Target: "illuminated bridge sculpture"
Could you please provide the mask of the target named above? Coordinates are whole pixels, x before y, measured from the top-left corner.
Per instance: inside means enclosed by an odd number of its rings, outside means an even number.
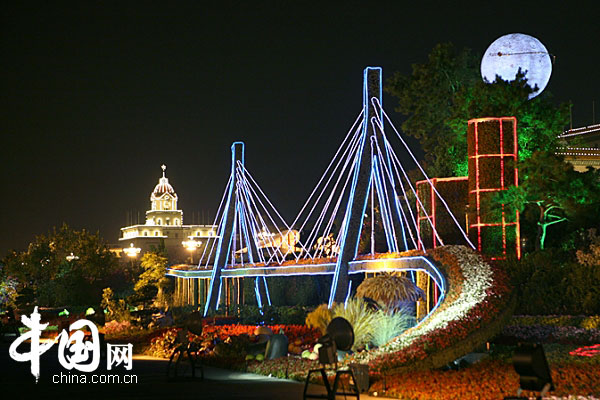
[[[214,223],[219,225],[218,236],[207,245],[197,268],[170,268],[168,274],[182,279],[177,280],[186,297],[192,297],[192,304],[200,304],[198,293],[202,291],[205,303],[204,315],[222,304],[223,284],[228,297],[232,291],[228,285],[234,282],[234,301],[239,302],[241,294],[239,278],[254,278],[256,299],[259,305],[270,302],[266,277],[302,275],[333,275],[328,305],[346,301],[352,290],[349,274],[388,271],[409,271],[414,281],[417,271],[426,272],[437,289],[437,297],[428,311],[432,311],[443,301],[447,286],[445,277],[427,256],[404,253],[414,249],[424,251],[431,246],[421,238],[419,224],[429,220],[436,244],[444,246],[444,240],[438,233],[407,172],[416,168],[435,199],[448,213],[464,243],[474,248],[467,235],[436,188],[435,184],[426,174],[382,107],[381,67],[367,67],[364,72],[362,110],[322,176],[293,222],[288,225],[246,168],[244,162],[244,144],[238,141],[232,145],[232,171]],[[403,151],[401,155],[395,152],[391,143],[392,138]],[[390,139],[386,136],[384,127],[389,127],[394,134]],[[400,159],[411,164],[408,170]],[[200,280],[204,290],[198,290]]]

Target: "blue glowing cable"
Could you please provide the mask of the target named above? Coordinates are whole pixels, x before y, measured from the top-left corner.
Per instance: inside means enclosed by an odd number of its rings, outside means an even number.
[[[350,179],[352,170],[350,170],[346,177],[346,179],[338,197],[337,201],[333,210],[331,216],[325,229],[322,236],[323,238],[328,237],[334,222],[339,210],[340,206],[348,185]],[[341,173],[334,189],[338,187],[339,179],[342,177]],[[322,247],[321,250],[316,256],[318,258],[322,252]],[[328,203],[335,192],[336,191],[332,191],[332,195],[328,201]]]
[[[394,202],[396,205],[396,210],[403,229],[404,225],[402,222],[402,215],[400,215],[400,211],[401,207],[398,206],[397,194],[395,190],[395,185],[391,187],[394,198]],[[387,164],[381,163],[383,166],[383,176],[387,175],[389,181],[394,181],[393,175],[389,169]],[[396,245],[394,251],[399,251],[398,245],[397,238],[394,226],[392,221],[390,221],[392,228],[393,228],[394,238]],[[384,157],[378,143],[374,142],[377,149],[377,153],[379,158]],[[387,192],[387,187],[385,184],[384,187],[386,194],[386,202],[390,201],[389,200],[389,196]],[[406,250],[407,246],[405,235],[403,231],[403,238]],[[387,202],[387,208],[391,210],[391,205]],[[385,135],[382,139],[386,140]],[[390,218],[392,218],[391,213],[390,214]],[[388,153],[389,157],[389,151]]]
[[[259,224],[254,214],[260,215],[260,211],[258,209],[254,212],[252,208],[253,201],[251,199],[251,194],[247,189],[247,182],[244,180],[241,185],[246,189],[242,191],[244,195],[243,199],[245,202],[244,208],[247,214],[250,221],[252,236],[251,238],[254,242],[257,250],[257,255],[262,262],[265,258],[263,253],[261,244],[258,240],[257,236],[259,229]]]
[[[262,310],[263,307],[262,304],[262,300],[260,292],[259,283],[259,281],[260,277],[256,277],[255,280],[255,294],[259,310],[262,316],[263,313]]]
[[[430,218],[421,200],[411,182],[404,168],[397,157],[395,153],[391,153],[393,157],[392,157],[395,162],[402,172],[409,186],[417,201],[423,210],[425,214],[435,236],[442,245],[444,244],[443,241],[437,232],[433,224],[432,218]],[[418,220],[419,219],[415,218],[412,212],[412,209],[410,209],[412,218],[415,222],[415,225],[418,226]],[[423,250],[425,247],[420,239],[420,235],[418,231],[418,227],[417,228],[417,234],[420,242],[423,246]]]
[[[349,286],[348,284],[347,294],[344,303],[344,309],[346,309],[348,300],[349,300],[350,294],[351,294],[352,280],[349,280]]]
[[[392,193],[394,194],[394,203],[400,224],[400,227],[405,250],[408,250],[408,246],[404,224],[403,218],[400,216],[401,210],[401,206],[398,197],[396,189],[396,183],[393,175],[389,177],[391,186]],[[383,139],[384,143],[387,139],[384,129],[383,116],[382,112],[378,113],[380,114],[376,114],[376,119],[377,117],[379,122],[377,125],[381,128],[380,133]],[[385,147],[385,151],[387,163],[387,167],[391,170],[391,164],[392,164],[389,152],[387,146],[383,146]],[[371,103],[376,110],[377,108],[377,103],[375,103],[374,99],[378,101],[380,100],[371,97]],[[380,99],[382,99],[380,94]]]
[[[225,201],[225,197],[226,197],[230,182],[232,178],[231,176],[230,176],[226,185],[225,188],[223,195],[213,222],[213,226],[217,225],[217,221],[219,221],[219,214]],[[212,251],[217,240],[213,240],[212,243],[211,249],[208,256],[206,264],[208,264],[208,260],[210,260],[210,256],[212,253]],[[205,246],[202,254],[199,261],[199,265],[201,265],[201,262],[204,258],[205,253],[208,247],[209,246]],[[222,215],[218,226],[217,227],[217,232],[219,231],[219,227],[222,221]]]
[[[250,215],[253,228],[253,238],[259,252],[259,257],[263,263],[265,262],[265,258],[263,250],[267,243],[262,244],[258,239],[258,234],[261,230],[264,232],[269,232],[269,231],[265,222],[262,218],[261,213],[256,202],[252,198],[252,194],[248,188],[248,182],[244,181],[243,184],[246,188],[244,192],[246,200],[248,204],[249,214]],[[272,257],[273,255],[267,246],[267,250],[268,255]]]
[[[267,297],[267,300],[270,307],[272,305],[269,290],[265,275],[262,277],[265,288],[265,292]]]
[[[400,171],[401,171],[409,187],[417,200],[418,203],[423,207],[422,203],[413,186],[404,168],[394,152],[390,152],[393,162],[393,166],[399,177]],[[422,247],[425,252],[425,248],[426,249],[422,241],[418,227],[418,220],[415,216],[412,211],[412,207],[408,201],[408,196],[402,184],[402,188],[409,212],[411,216],[411,219],[414,225],[418,241]]]
[[[402,207],[400,209],[410,236],[413,243],[414,248],[420,248],[416,241],[422,245],[417,224],[418,223],[414,218],[411,205],[409,201],[409,198],[405,188],[404,184],[397,166],[392,162],[392,166],[396,175],[397,176],[406,206],[412,218],[411,220],[415,225],[417,240],[415,240],[415,236],[413,234],[408,217]]]
[[[276,255],[278,250],[282,256],[281,250],[276,249],[275,243],[272,238],[270,230],[262,217],[262,214],[257,206],[260,204],[264,213],[268,215],[271,221],[275,227],[278,231],[281,236],[282,234],[268,211],[259,198],[257,203],[254,199],[257,194],[252,188],[247,180],[245,183],[248,190],[249,198],[250,203],[254,205],[255,210],[259,220],[261,221],[263,232],[268,235],[271,246],[267,246],[267,252],[271,255],[271,259],[275,253]],[[270,247],[275,249],[273,255],[268,249]],[[278,258],[278,263],[281,263],[283,261]]]
[[[347,165],[347,161],[354,152],[356,147],[359,142],[360,136],[359,132],[360,126],[359,126],[346,148],[342,153],[337,163],[320,193],[307,216],[299,229],[299,233],[301,231],[310,219],[313,212],[329,185],[340,165],[345,159],[346,161],[338,175],[343,175]],[[306,242],[306,247],[303,246],[306,255],[310,256],[310,251],[311,247],[310,242],[313,234],[318,235],[318,230],[314,228],[310,233]],[[301,213],[300,213],[296,220],[298,219]],[[300,259],[296,256],[296,260]],[[321,180],[324,178],[324,175]]]
[[[388,116],[383,109],[380,104],[378,104],[383,114],[388,121],[392,128],[403,144],[421,172],[424,176],[440,200],[443,204],[453,220],[463,235],[468,244],[474,249],[477,249],[469,239],[467,234],[463,230],[461,225],[456,219],[449,207],[443,198],[432,183],[430,179],[418,162],[416,158],[393,124]]]
[[[352,126],[347,133],[345,137],[332,159],[330,163],[323,174],[306,201],[295,219],[291,225],[293,227],[299,219],[307,205],[326,175],[337,156],[344,146],[345,143],[351,135],[356,125],[362,119],[364,112],[364,108],[359,114]]]
[[[271,222],[276,229],[283,241],[284,235],[280,229],[269,211],[262,201],[260,197],[253,187],[253,185],[247,185],[254,194],[259,203],[262,207]],[[288,230],[289,232],[289,227],[283,218],[264,193],[260,187],[251,175],[246,169],[244,175],[250,177],[251,182],[256,186],[273,211],[275,211],[275,213]],[[276,246],[276,253],[278,251],[283,259],[284,258],[283,254],[280,249]],[[273,240],[270,241],[274,244]]]
[[[373,159],[373,170],[374,178],[373,180],[376,190],[377,199],[381,209],[380,211],[380,215],[383,225],[384,232],[386,239],[387,244],[389,251],[393,251],[392,239],[389,233],[389,223],[390,223],[388,215],[385,201],[382,197],[384,196],[383,190],[381,187],[381,179],[379,175],[379,169],[377,163],[377,159]]]
[[[396,154],[392,151],[390,146],[390,151],[387,153],[390,154],[390,152],[398,163],[405,177],[408,182],[415,197],[417,201],[422,208],[425,214],[435,236],[442,245],[444,244],[435,227],[432,220],[427,213],[426,209],[424,207],[420,198],[410,182]],[[419,224],[418,217],[415,221],[415,226]],[[389,145],[389,141],[388,143],[386,139],[385,146]],[[412,215],[412,207],[411,209],[411,214],[414,219],[414,215]],[[418,226],[417,231],[418,233]]]
[[[331,307],[333,303],[337,289],[337,284],[339,279],[343,254],[347,237],[348,227],[351,218],[354,195],[357,186],[363,149],[365,145],[367,134],[366,122],[363,123],[363,128],[360,147],[357,154],[358,154],[356,165],[354,171],[352,185],[350,191],[348,204],[346,209],[344,226],[343,230],[345,234],[341,237],[340,248],[340,254],[337,260],[328,303],[328,307]],[[359,226],[362,226],[365,211],[367,202],[367,198],[365,195],[365,201],[361,213]],[[356,246],[354,250],[354,256],[356,256],[359,241],[357,236],[356,240]],[[369,171],[368,183],[372,178],[372,171]],[[358,229],[358,236],[360,236],[360,229]],[[366,121],[366,118],[362,119]]]
[[[329,209],[329,206],[333,197],[337,191],[340,181],[346,172],[349,166],[354,166],[354,163],[351,163],[351,160],[356,159],[356,151],[358,147],[358,136],[356,141],[354,139],[348,152],[343,152],[346,158],[343,166],[339,173],[334,185],[329,195],[321,213],[318,218],[312,231],[310,232],[306,242],[308,249],[312,248],[319,235],[321,226]],[[348,177],[339,196],[343,196],[346,189],[349,178],[352,174],[352,167],[348,173]],[[325,190],[333,177],[332,175],[323,190]],[[335,211],[332,215],[333,219],[337,211],[337,206]],[[321,197],[321,194],[318,199],[318,201]],[[337,170],[337,168],[333,171]]]

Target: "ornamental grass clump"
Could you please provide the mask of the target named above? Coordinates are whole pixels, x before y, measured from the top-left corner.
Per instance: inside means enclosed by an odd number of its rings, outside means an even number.
[[[389,310],[398,309],[403,302],[412,302],[425,298],[423,290],[416,286],[411,280],[404,276],[394,275],[390,273],[385,273],[380,275],[366,279],[358,286],[356,295],[359,297],[368,298],[376,301],[383,307]]]
[[[355,340],[352,349],[354,351],[367,345],[372,339],[376,326],[376,314],[370,310],[366,302],[361,298],[355,298],[348,300],[346,304],[340,304],[334,307],[332,316],[345,318],[353,327]]]
[[[381,346],[387,343],[394,338],[402,333],[409,328],[415,325],[416,321],[415,317],[411,315],[408,311],[402,310],[395,312],[380,310],[375,313],[375,323],[376,329],[374,329],[372,336],[372,343],[376,346]]]
[[[333,313],[331,309],[329,309],[327,304],[321,304],[314,310],[308,314],[306,318],[305,323],[309,328],[318,329],[320,330],[322,334],[325,334],[327,326],[333,317]]]

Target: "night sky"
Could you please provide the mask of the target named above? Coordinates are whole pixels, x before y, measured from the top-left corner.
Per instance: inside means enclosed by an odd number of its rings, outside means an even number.
[[[294,3],[244,2],[206,6],[205,2],[183,3],[167,8],[147,2],[84,2],[2,7],[0,95],[1,169],[0,258],[11,248],[24,250],[33,237],[65,222],[78,229],[98,230],[108,242],[117,243],[120,227],[125,225],[127,211],[138,210],[142,220],[151,192],[161,174],[160,164],[167,164],[167,176],[178,193],[185,223],[192,223],[192,214],[204,212],[213,218],[229,174],[230,143],[239,140],[246,142],[246,166],[288,220],[292,221],[361,109],[362,70],[369,65],[383,67],[384,80],[397,70],[409,73],[412,63],[423,62],[435,44],[448,41],[481,54],[498,36],[518,32],[535,36],[557,57],[548,89],[557,101],[573,101],[573,126],[592,124],[592,100],[596,99],[596,122],[600,121],[600,40],[599,7],[590,2],[548,10],[519,3],[493,2],[495,7],[453,2],[436,3],[376,2]],[[384,106],[399,126],[402,117],[393,111],[397,100],[384,94]]]

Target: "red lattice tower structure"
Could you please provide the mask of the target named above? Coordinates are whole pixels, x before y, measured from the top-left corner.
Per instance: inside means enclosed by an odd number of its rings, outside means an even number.
[[[464,244],[464,240],[458,228],[449,215],[448,211],[440,201],[433,188],[445,199],[451,211],[460,223],[464,223],[465,217],[465,207],[468,202],[468,176],[460,177],[431,178],[430,182],[426,180],[416,181],[416,188],[419,199],[416,203],[418,225],[417,226],[420,239],[419,249],[436,247],[442,245],[438,237],[443,238],[443,244]],[[435,229],[437,235],[433,234]]]
[[[468,233],[470,238],[481,253],[491,260],[506,259],[508,254],[513,248],[518,259],[521,254],[519,212],[510,213],[505,210],[504,204],[500,204],[501,210],[492,204],[492,198],[497,192],[505,190],[512,186],[518,186],[518,171],[517,166],[518,154],[517,121],[515,117],[501,117],[497,118],[476,118],[468,121],[467,141],[468,145],[469,199],[467,218]]]

